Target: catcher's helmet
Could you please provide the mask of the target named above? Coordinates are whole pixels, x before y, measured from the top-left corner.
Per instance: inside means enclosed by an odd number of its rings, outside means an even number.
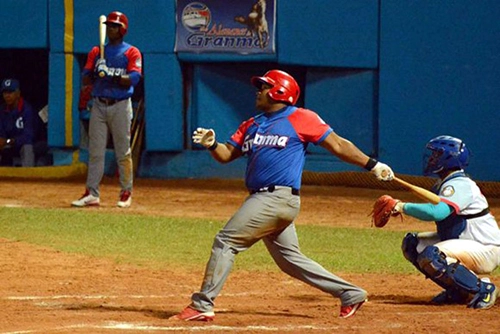
[[[432,139],[427,143],[424,155],[424,175],[428,176],[434,174],[438,174],[444,171],[463,169],[467,167],[469,163],[469,157],[470,153],[464,142],[460,139],[450,136],[442,135]]]
[[[120,28],[120,32],[123,37],[127,32],[128,26],[128,19],[126,15],[120,12],[116,11],[109,13],[105,22],[104,21],[105,24],[110,23],[117,24],[121,26]]]
[[[263,83],[269,84],[272,88],[269,91],[268,95],[274,100],[283,102],[292,105],[296,103],[300,95],[300,88],[298,84],[294,78],[289,74],[283,71],[279,70],[270,70],[260,77],[256,76],[251,78],[251,82],[255,87],[260,88]]]

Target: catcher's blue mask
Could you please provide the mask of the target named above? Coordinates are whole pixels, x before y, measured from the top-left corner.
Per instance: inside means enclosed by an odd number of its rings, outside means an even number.
[[[430,140],[427,144],[423,159],[424,171],[424,175],[428,176],[451,170],[464,169],[468,166],[470,153],[464,142],[460,139],[451,136],[441,135]]]

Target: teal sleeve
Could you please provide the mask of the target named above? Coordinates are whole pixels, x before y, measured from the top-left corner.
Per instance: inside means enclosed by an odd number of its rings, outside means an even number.
[[[454,211],[447,203],[441,202],[435,205],[428,203],[405,203],[403,209],[404,213],[411,216],[424,221],[440,221],[444,219],[450,215]]]

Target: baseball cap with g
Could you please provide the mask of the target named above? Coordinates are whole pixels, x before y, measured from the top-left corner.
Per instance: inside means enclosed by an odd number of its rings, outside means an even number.
[[[4,79],[1,84],[1,90],[2,92],[7,91],[15,91],[19,89],[20,87],[19,81],[15,79]]]

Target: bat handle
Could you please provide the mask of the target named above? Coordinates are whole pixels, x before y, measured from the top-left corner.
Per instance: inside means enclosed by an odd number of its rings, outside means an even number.
[[[399,183],[403,185],[408,186],[409,184],[405,181],[395,176],[394,175],[394,180]]]

